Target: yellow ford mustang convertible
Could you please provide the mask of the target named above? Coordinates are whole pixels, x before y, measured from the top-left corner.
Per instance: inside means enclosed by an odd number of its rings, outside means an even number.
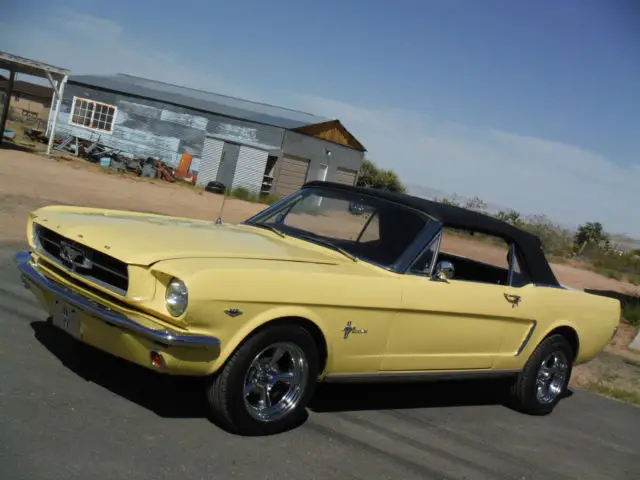
[[[84,343],[160,373],[206,377],[206,395],[213,415],[239,434],[265,434],[285,430],[298,422],[318,382],[396,381],[503,376],[512,378],[510,394],[520,410],[532,414],[550,413],[565,392],[573,365],[593,359],[613,337],[620,319],[620,302],[563,287],[556,279],[535,236],[483,214],[406,195],[323,182],[312,182],[239,225],[129,212],[66,206],[48,206],[30,214],[26,228],[31,251],[18,253],[16,258],[23,281],[50,314],[49,322]]]

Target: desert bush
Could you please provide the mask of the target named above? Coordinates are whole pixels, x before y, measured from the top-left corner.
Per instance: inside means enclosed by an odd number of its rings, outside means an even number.
[[[231,191],[230,196],[231,196],[237,199],[248,201],[255,201],[257,198],[257,196],[251,193],[247,188],[243,187],[237,187]]]
[[[640,257],[630,252],[625,253],[601,246],[593,244],[589,244],[582,251],[580,258],[593,266],[594,270],[606,276],[619,280],[625,280],[635,284],[640,283]]]
[[[635,327],[640,326],[640,297],[637,303],[627,305],[623,305],[622,316],[626,322],[630,325]]]
[[[512,209],[505,211],[499,211],[496,216],[499,219],[506,222],[519,227],[523,225],[523,221],[521,218],[520,213]]]
[[[525,220],[519,226],[526,231],[538,236],[540,239],[545,253],[553,257],[560,258],[567,258],[571,256],[573,248],[573,237],[570,231],[554,223],[544,215],[537,215]]]
[[[277,195],[267,195],[260,197],[259,201],[268,205],[271,205],[282,199],[282,197]]]

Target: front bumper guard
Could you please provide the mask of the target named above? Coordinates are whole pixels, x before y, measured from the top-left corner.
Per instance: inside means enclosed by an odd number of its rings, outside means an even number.
[[[23,283],[26,288],[30,288],[30,283],[61,298],[67,303],[102,321],[107,324],[130,332],[165,346],[193,348],[216,349],[220,347],[220,340],[214,337],[184,334],[167,329],[159,330],[150,329],[130,319],[124,315],[89,299],[82,295],[52,281],[36,270],[33,266],[30,253],[26,251],[16,253],[15,259],[17,267],[21,274]]]

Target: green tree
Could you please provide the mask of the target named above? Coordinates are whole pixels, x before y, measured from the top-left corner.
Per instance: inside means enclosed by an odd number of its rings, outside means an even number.
[[[579,256],[588,244],[592,244],[599,247],[601,243],[608,240],[608,236],[605,234],[603,226],[600,222],[587,222],[579,226],[574,236],[574,248]]]
[[[378,168],[372,161],[365,159],[362,164],[359,173],[358,179],[356,185],[363,187],[379,189],[402,193],[406,193],[406,189],[395,172]]]

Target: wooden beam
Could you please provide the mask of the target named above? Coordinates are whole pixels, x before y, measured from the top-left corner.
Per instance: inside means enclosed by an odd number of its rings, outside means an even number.
[[[293,131],[341,145],[363,152],[366,151],[365,147],[343,126],[339,120],[333,120],[325,122],[299,127],[293,130]]]

